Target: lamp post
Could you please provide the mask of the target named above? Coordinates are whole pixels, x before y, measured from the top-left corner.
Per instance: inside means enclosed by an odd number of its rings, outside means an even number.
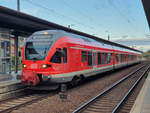
[[[17,11],[21,12],[20,11],[20,0],[17,0]]]
[[[110,37],[108,33],[108,42],[110,39]]]
[[[108,33],[107,38],[109,42],[110,38],[109,31],[107,30],[104,32]]]
[[[69,27],[67,28],[71,28],[71,26],[76,26],[73,24],[71,24],[67,26]]]
[[[18,70],[18,34],[16,32],[14,38],[15,52],[15,73],[17,76]],[[20,0],[17,0],[17,11],[20,12]]]

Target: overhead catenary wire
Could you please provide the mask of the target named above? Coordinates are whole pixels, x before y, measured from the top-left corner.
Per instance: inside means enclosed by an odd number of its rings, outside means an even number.
[[[96,29],[92,26],[90,26],[86,24],[82,23],[71,17],[65,15],[58,12],[53,9],[51,9],[45,6],[39,4],[31,1],[32,0],[23,0],[35,6],[39,7],[43,9],[51,12],[60,17],[62,17],[70,20],[74,22],[79,25],[83,26],[91,30],[92,30]],[[95,31],[94,30],[94,32],[95,32]]]
[[[97,23],[95,23],[94,19],[90,16],[84,13],[78,9],[73,7],[67,2],[65,0],[61,0],[61,1],[63,4],[71,9],[72,9],[83,17],[85,18],[83,19],[88,19],[88,21],[94,23],[96,25],[103,26],[101,24]]]
[[[138,28],[135,26],[134,25],[132,19],[127,17],[128,16],[124,15],[124,13],[120,11],[120,9],[114,4],[112,0],[107,0],[110,6],[112,6],[112,9],[113,7],[116,11],[116,13],[117,11],[121,18],[122,18],[130,25],[131,29],[135,31],[136,33],[137,29],[140,33],[140,29],[139,31]]]

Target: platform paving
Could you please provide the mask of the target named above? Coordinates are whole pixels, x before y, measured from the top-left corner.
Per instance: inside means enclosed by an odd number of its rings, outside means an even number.
[[[7,74],[3,75],[5,74],[0,74],[0,82],[3,81],[11,80],[12,79],[12,75],[11,74]]]
[[[18,71],[18,73],[16,73],[13,71],[9,74],[0,74],[0,84],[2,82],[6,82],[11,80],[15,81],[13,80],[17,80],[17,75],[21,76],[21,71]]]
[[[134,104],[130,112],[131,113],[150,113],[150,72],[146,80],[146,81],[143,86]]]
[[[20,73],[19,71],[16,75],[13,71],[11,74],[7,74],[3,75],[1,73],[0,78],[0,100],[3,100],[9,98],[13,96],[19,96],[23,94],[21,93],[20,93],[23,89],[25,86],[21,84],[21,80],[20,79],[16,79],[16,76],[21,74],[21,70]]]
[[[18,79],[17,81],[16,77],[17,75],[22,73],[18,72],[16,75],[13,71],[11,74],[6,74],[2,75],[1,73],[0,78],[0,94],[8,91],[9,90],[13,90],[15,88],[16,90],[16,86],[19,84],[21,84],[21,80]]]

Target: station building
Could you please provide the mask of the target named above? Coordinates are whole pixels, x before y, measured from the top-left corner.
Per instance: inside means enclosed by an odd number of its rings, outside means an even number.
[[[10,31],[8,29],[0,28],[0,74],[6,74],[11,72],[11,44],[10,41],[11,43],[10,38]]]
[[[15,42],[13,35],[11,35],[11,31],[9,29],[1,28],[0,29],[0,75],[9,74],[13,71],[14,71],[15,65],[14,59],[15,57],[15,47],[14,40]],[[20,51],[20,47],[24,44],[24,38],[26,37],[20,37],[22,38],[18,38],[23,40],[19,40],[18,43],[18,51]],[[21,69],[21,55],[18,59],[18,68]]]

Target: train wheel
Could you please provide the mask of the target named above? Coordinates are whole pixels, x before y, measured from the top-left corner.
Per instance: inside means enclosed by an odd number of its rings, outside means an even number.
[[[80,75],[80,82],[84,81],[85,79],[84,75]]]

